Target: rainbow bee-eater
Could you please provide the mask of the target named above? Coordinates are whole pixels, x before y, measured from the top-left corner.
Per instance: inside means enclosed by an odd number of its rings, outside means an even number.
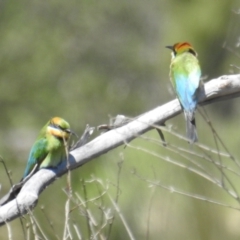
[[[46,125],[42,128],[37,139],[31,149],[28,160],[26,168],[24,172],[23,179],[29,175],[36,165],[35,171],[41,168],[55,167],[62,162],[66,158],[67,154],[67,148],[66,144],[70,136],[73,132],[70,130],[70,126],[68,122],[63,119],[59,117],[54,117],[48,121]]]
[[[39,134],[37,139],[31,149],[28,160],[27,165],[22,178],[20,182],[12,187],[8,193],[0,199],[0,206],[4,205],[16,197],[20,191],[23,184],[30,177],[37,171],[41,168],[48,168],[55,167],[61,163],[66,158],[68,153],[67,142],[71,134],[76,134],[70,130],[70,124],[63,119],[59,117],[54,117],[48,121],[46,125],[42,128]]]
[[[191,45],[187,42],[181,42],[175,44],[172,46],[168,46],[166,47],[172,50],[172,58],[170,68],[170,78],[175,91],[178,98],[184,111],[185,118],[186,122],[187,132],[187,137],[190,141],[190,143],[196,142],[198,140],[196,128],[195,115],[195,111],[197,107],[198,102],[197,95],[200,84],[201,69],[197,58],[197,54]]]

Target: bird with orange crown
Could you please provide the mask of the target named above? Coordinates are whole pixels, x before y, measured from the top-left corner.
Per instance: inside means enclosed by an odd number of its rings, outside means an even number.
[[[170,68],[170,78],[175,91],[178,98],[184,111],[185,119],[186,120],[187,136],[191,143],[198,141],[197,131],[196,129],[195,112],[198,102],[197,95],[200,84],[201,69],[197,57],[197,52],[193,49],[192,45],[187,42],[181,42],[175,44],[172,46],[168,46],[166,47],[172,50],[172,58]]]

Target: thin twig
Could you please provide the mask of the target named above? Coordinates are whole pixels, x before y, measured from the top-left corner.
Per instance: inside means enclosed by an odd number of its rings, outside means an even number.
[[[226,204],[210,199],[207,198],[196,194],[191,194],[177,189],[171,186],[167,186],[163,184],[162,185],[159,181],[157,182],[152,181],[144,178],[137,174],[136,171],[133,171],[132,174],[139,178],[139,179],[148,183],[154,186],[157,186],[169,191],[169,192],[174,193],[175,193],[188,197],[193,198],[199,200],[200,200],[211,203],[225,207],[236,210],[240,211],[240,208],[234,207],[230,205]]]

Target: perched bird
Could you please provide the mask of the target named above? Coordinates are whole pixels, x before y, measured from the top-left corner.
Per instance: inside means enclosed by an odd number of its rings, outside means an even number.
[[[29,156],[26,168],[23,175],[23,179],[28,176],[35,166],[37,166],[35,171],[41,168],[56,167],[60,163],[66,158],[66,143],[73,132],[70,129],[70,124],[63,119],[59,117],[54,117],[48,121],[46,125],[42,128],[36,141],[32,147]]]
[[[197,57],[197,53],[193,48],[190,43],[186,42],[175,43],[173,46],[165,46],[172,50],[172,58],[170,68],[170,78],[178,98],[184,111],[185,118],[186,122],[187,132],[187,137],[190,141],[190,143],[196,142],[198,140],[196,128],[195,117],[195,111],[198,103],[197,94],[200,85],[200,81],[201,71]]]
[[[55,117],[50,119],[40,132],[36,141],[32,147],[29,156],[26,168],[24,172],[23,177],[19,183],[12,186],[12,187],[8,193],[0,199],[0,206],[4,205],[16,197],[20,191],[24,183],[28,176],[32,177],[30,176],[41,168],[46,168],[55,167],[59,164],[65,159],[67,155],[66,144],[71,134],[76,134],[70,130],[70,124],[63,119],[59,117]]]

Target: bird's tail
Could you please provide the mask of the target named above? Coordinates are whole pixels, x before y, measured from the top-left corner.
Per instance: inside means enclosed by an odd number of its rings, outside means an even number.
[[[185,112],[186,124],[187,138],[189,139],[191,144],[198,141],[198,137],[197,133],[196,124],[194,113],[195,112]]]

